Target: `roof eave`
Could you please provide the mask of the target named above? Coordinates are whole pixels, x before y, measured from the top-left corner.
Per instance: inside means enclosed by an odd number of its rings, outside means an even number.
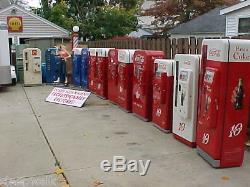
[[[220,15],[228,14],[229,13],[240,9],[246,7],[250,5],[250,1],[248,0],[243,2],[242,2],[229,7],[224,9],[220,10]]]

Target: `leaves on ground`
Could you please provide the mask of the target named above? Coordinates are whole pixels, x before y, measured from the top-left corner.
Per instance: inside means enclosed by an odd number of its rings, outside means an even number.
[[[70,185],[68,184],[64,185],[61,187],[70,187]]]
[[[225,181],[227,181],[231,179],[227,176],[224,176],[220,178]]]
[[[62,168],[56,167],[55,174],[59,175],[64,173],[64,170]]]
[[[94,184],[95,187],[96,187],[103,184],[103,182],[99,180],[95,180],[93,184]]]

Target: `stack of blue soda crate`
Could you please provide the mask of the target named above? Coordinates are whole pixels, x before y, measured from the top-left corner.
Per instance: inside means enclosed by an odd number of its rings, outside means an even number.
[[[83,48],[81,53],[82,55],[82,66],[81,70],[82,78],[81,84],[82,88],[87,89],[88,87],[88,70],[89,56],[89,52],[88,48]]]
[[[81,59],[82,57],[81,52],[82,48],[74,48],[72,52],[72,81],[75,86],[79,86],[81,85],[81,81],[82,77],[81,72],[82,61]]]
[[[56,81],[64,83],[66,74],[65,68],[65,64],[58,54],[58,49],[56,48],[48,48],[45,53],[45,70],[43,71],[44,77],[46,83],[53,83]]]
[[[87,89],[88,81],[88,66],[89,54],[89,50],[86,48],[75,48],[73,49],[72,58],[72,80],[74,85],[76,86],[80,86],[85,89]]]

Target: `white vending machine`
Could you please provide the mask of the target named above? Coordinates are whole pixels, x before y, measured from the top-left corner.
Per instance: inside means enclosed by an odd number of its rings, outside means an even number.
[[[173,129],[174,137],[184,143],[192,147],[196,147],[196,129],[198,102],[199,75],[200,60],[200,56],[198,55],[180,54],[176,54],[174,61],[174,84],[173,107]]]
[[[11,74],[10,57],[9,46],[8,33],[7,24],[3,22],[0,22],[0,59],[0,86],[7,85],[11,84],[12,82]]]
[[[42,80],[41,63],[41,53],[40,49],[36,48],[27,48],[23,50],[23,59],[24,77],[24,85],[27,86],[38,85],[42,84]]]

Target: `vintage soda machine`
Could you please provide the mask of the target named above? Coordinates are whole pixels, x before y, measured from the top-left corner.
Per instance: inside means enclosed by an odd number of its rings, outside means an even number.
[[[96,75],[95,79],[96,83],[96,91],[95,93],[100,97],[104,99],[107,99],[108,95],[108,56],[109,50],[112,48],[97,48],[96,51],[97,55],[96,68]]]
[[[160,129],[166,132],[171,132],[172,128],[173,102],[173,85],[174,81],[173,74],[173,67],[174,61],[172,60],[160,59],[156,59],[154,63],[155,63],[155,69],[153,81],[153,99],[152,118],[152,122]]]
[[[96,91],[96,81],[95,79],[97,70],[96,66],[97,58],[97,48],[89,48],[89,55],[88,72],[88,88],[91,92],[95,93]]]
[[[0,42],[1,40],[0,47],[0,86],[7,85],[11,84],[12,82],[11,74],[10,57],[9,46],[8,35],[8,31],[7,24],[3,22],[0,22]]]
[[[135,51],[133,62],[134,64],[133,82],[132,109],[132,110],[135,115],[139,117],[145,121],[151,121],[152,117],[152,91],[153,93],[152,81],[154,73],[154,60],[157,59],[162,59],[164,56],[164,52],[160,51],[140,50]]]
[[[196,128],[197,118],[198,98],[199,78],[200,56],[198,55],[180,54],[176,54],[174,61],[174,83],[173,106],[173,133],[175,138],[188,145],[192,147],[196,147]]]
[[[89,55],[89,49],[87,48],[83,48],[81,51],[81,58],[82,56],[81,61],[82,61],[81,66],[81,78],[82,76],[81,83],[81,87],[85,89],[88,89],[88,71]]]
[[[24,85],[27,86],[38,85],[42,84],[42,80],[41,65],[41,50],[37,48],[27,48],[23,50],[23,54],[24,60],[23,58],[24,76]]]
[[[72,53],[72,81],[75,86],[80,86],[81,84],[82,76],[81,72],[82,73],[81,69],[82,67],[82,53],[81,55],[82,48],[73,48]]]
[[[117,96],[117,101],[119,106],[123,109],[128,112],[131,112],[132,110],[132,99],[133,79],[133,58],[135,50],[129,50],[125,49],[123,50],[119,50],[118,53],[118,78],[117,89],[118,87]]]
[[[62,73],[61,72],[61,60],[58,54],[58,49],[56,48],[48,48],[45,52],[45,72],[44,70],[45,76],[44,76],[47,84],[48,83],[53,83],[59,79]]]
[[[116,103],[117,103],[118,81],[118,49],[110,49],[108,55],[108,98],[111,102]]]
[[[212,39],[210,40],[204,40],[202,46],[202,52],[203,78],[200,85],[201,95],[200,93],[197,133],[197,150],[198,154],[214,167],[216,168],[241,166],[244,158],[244,147],[246,139],[250,102],[250,40],[222,39]]]

